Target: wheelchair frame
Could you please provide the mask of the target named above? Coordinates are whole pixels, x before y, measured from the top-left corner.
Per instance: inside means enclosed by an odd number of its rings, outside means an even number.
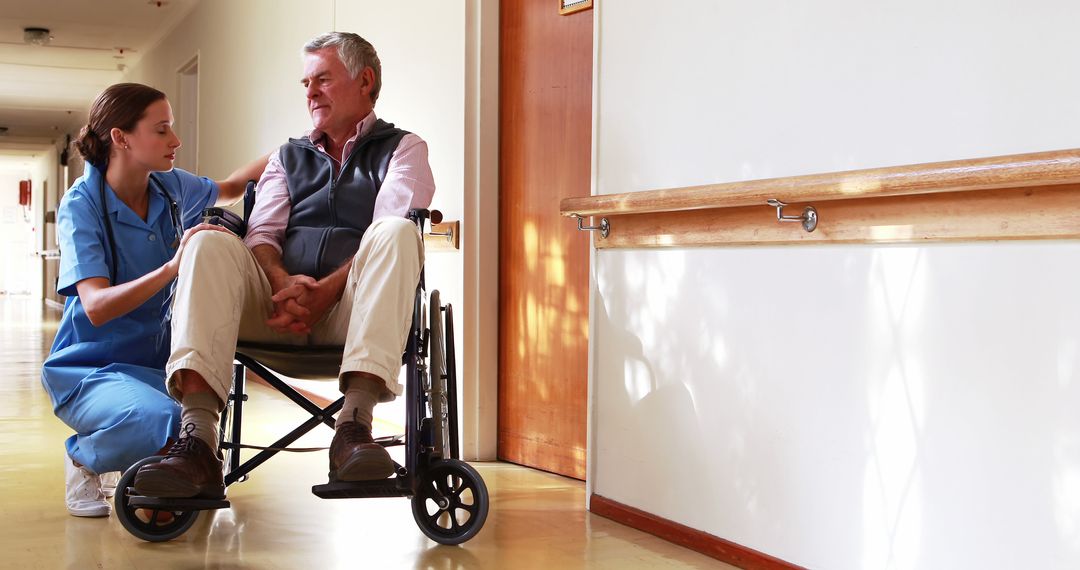
[[[441,306],[438,290],[432,292],[430,308],[425,297],[425,277],[422,269],[414,298],[414,310],[402,362],[406,369],[406,434],[375,440],[385,447],[405,445],[405,466],[395,464],[397,476],[382,480],[353,482],[331,482],[311,487],[313,493],[323,499],[411,496],[414,518],[425,535],[442,544],[458,544],[472,538],[485,523],[489,502],[486,486],[474,468],[459,460],[457,427],[456,370],[452,305]],[[282,380],[267,367],[238,347],[233,374],[233,386],[220,418],[220,448],[225,456],[225,488],[248,479],[250,472],[320,424],[335,427],[334,417],[344,405],[344,396],[323,409]],[[142,465],[162,459],[156,456],[140,461],[126,471],[116,488],[116,513],[123,526],[136,537],[153,542],[167,541],[184,533],[194,524],[199,511],[230,507],[229,500],[167,499],[135,495],[133,485],[135,473]],[[251,369],[269,384],[312,416],[266,448],[241,444],[244,405],[247,400],[245,369]],[[422,231],[430,213],[426,210],[411,210],[408,215]],[[285,353],[314,347],[258,345]],[[259,453],[241,462],[240,449],[259,448]],[[342,347],[315,347],[338,356],[339,363]],[[138,510],[150,511],[148,521],[139,516]]]

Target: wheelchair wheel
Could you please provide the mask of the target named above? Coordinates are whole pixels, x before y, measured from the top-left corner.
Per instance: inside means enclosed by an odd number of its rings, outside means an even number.
[[[454,340],[454,321],[452,305],[448,304],[445,307],[445,325],[444,329],[445,345],[446,384],[447,402],[447,427],[449,450],[448,458],[459,459],[458,409],[456,367],[456,356]]]
[[[435,462],[421,475],[416,494],[412,497],[412,507],[414,518],[423,533],[436,542],[446,545],[460,544],[474,537],[482,527],[488,514],[489,500],[486,485],[477,471],[465,462],[449,459]]]
[[[435,290],[430,293],[428,338],[429,362],[427,369],[429,377],[429,399],[431,416],[432,442],[436,456],[443,458],[451,458],[448,418],[448,400],[446,376],[446,356],[444,350],[444,339],[442,315],[439,290]]]
[[[163,457],[153,456],[139,461],[127,470],[120,479],[117,485],[114,497],[114,510],[122,526],[135,537],[151,542],[164,542],[180,536],[194,524],[198,517],[199,511],[170,511],[135,508],[128,504],[129,489],[133,486],[136,473],[143,465],[160,461]]]

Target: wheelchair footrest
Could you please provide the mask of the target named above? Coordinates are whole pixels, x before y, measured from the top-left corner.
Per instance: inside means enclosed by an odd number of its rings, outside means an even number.
[[[324,499],[363,498],[393,497],[412,496],[412,490],[398,483],[404,479],[395,477],[383,480],[350,482],[332,482],[311,487],[313,494]]]
[[[202,499],[190,498],[161,498],[136,495],[128,495],[128,504],[132,507],[171,511],[194,511],[230,508],[232,504],[227,500]]]
[[[374,442],[384,447],[400,446],[405,444],[405,434],[400,435],[386,436],[374,439]]]

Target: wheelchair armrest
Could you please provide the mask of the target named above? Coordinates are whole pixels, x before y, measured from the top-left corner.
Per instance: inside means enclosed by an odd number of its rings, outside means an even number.
[[[408,218],[416,224],[423,234],[425,221],[429,219],[432,224],[436,224],[441,223],[443,217],[441,212],[437,210],[418,209],[410,209],[407,214]]]
[[[245,223],[248,221],[255,202],[255,194],[256,180],[249,180],[246,185],[245,189],[243,207],[243,219]]]

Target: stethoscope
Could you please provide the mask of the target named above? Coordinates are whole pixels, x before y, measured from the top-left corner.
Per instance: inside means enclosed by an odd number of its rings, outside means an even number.
[[[115,285],[118,277],[118,259],[115,242],[115,238],[112,228],[106,201],[105,184],[105,175],[102,171],[99,182],[99,191],[108,242],[111,254],[110,267],[110,286]],[[174,240],[170,246],[173,250],[178,247],[183,235],[183,230],[178,206],[176,202],[160,182],[151,175],[149,179],[168,201],[170,210],[170,215],[175,235]]]

